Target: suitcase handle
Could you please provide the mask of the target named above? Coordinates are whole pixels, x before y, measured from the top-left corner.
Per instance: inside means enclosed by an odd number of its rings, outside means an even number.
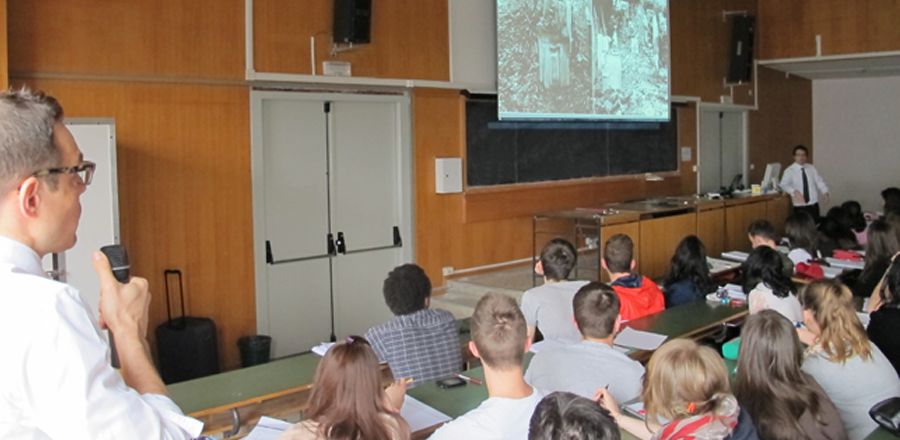
[[[182,271],[177,269],[165,269],[164,272],[167,312],[168,319],[167,324],[170,328],[184,329],[186,325],[186,316],[184,296],[184,291]],[[172,317],[172,316],[169,283],[170,274],[176,276],[178,280],[181,306],[181,315],[180,322],[176,325]]]

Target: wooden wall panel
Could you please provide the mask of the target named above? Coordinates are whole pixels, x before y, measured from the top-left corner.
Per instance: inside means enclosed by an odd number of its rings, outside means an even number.
[[[785,221],[790,214],[792,209],[792,204],[789,197],[786,196],[771,200],[766,202],[766,216],[768,221],[772,224],[779,235],[783,235]]]
[[[330,55],[333,0],[256,0],[254,4],[254,55],[256,72],[269,72],[311,74],[310,37],[316,36],[317,73],[321,73],[323,60],[339,60],[352,62],[352,76],[436,80],[449,80],[448,0],[392,0],[373,2],[371,29],[371,43],[334,56]]]
[[[783,169],[792,162],[792,150],[794,145],[803,144],[808,146],[813,157],[815,148],[812,142],[812,81],[797,77],[787,77],[784,73],[760,66],[759,71],[759,110],[749,112],[749,161],[756,166],[750,173],[750,182],[761,182],[767,162],[782,162]]]
[[[215,320],[219,331],[219,353],[224,368],[239,367],[239,356],[236,345],[237,338],[256,331],[252,238],[248,96],[246,88],[182,85],[44,80],[29,80],[23,82],[58,97],[69,117],[112,117],[116,120],[118,176],[121,237],[131,256],[133,274],[148,278],[154,295],[150,312],[151,330],[166,318],[162,270],[177,267],[184,271],[188,313],[194,316],[206,316]]]
[[[704,244],[706,248],[707,255],[713,257],[719,257],[721,253],[726,251],[725,244],[725,213],[724,209],[713,209],[704,211],[697,212],[697,235]]]
[[[683,238],[697,233],[697,217],[695,213],[671,216],[648,220],[641,220],[640,225],[640,266],[641,274],[653,278],[663,277],[669,268],[671,258],[678,244]]]
[[[0,0],[0,90],[4,90],[8,88],[9,84],[8,69],[8,34],[7,30],[8,26],[7,21],[7,0]]]
[[[757,0],[670,0],[672,84],[672,95],[697,96],[705,102],[720,102],[720,96],[730,94],[729,89],[723,86],[723,80],[727,75],[729,63],[728,48],[731,38],[731,24],[723,19],[722,11],[746,11],[751,14],[755,14],[757,9]],[[753,104],[752,84],[734,87],[734,104]]]
[[[843,0],[796,0],[787,2],[778,0],[759,0],[760,31],[759,46],[759,59],[773,59],[816,56],[816,35],[821,35],[821,55],[831,55],[900,50],[900,29],[896,25],[900,17],[900,2],[893,0],[859,0],[850,2]]]
[[[726,207],[725,212],[726,234],[725,243],[725,247],[727,251],[737,250],[748,251],[751,246],[747,234],[747,230],[749,226],[753,221],[766,218],[766,201],[757,201],[755,202],[745,203]]]
[[[103,75],[120,75],[230,79],[239,79],[244,77],[244,8],[241,0],[156,0],[152,1],[138,0],[117,1],[95,0],[66,1],[44,0],[14,0],[9,3],[10,66],[13,72],[34,72]]]

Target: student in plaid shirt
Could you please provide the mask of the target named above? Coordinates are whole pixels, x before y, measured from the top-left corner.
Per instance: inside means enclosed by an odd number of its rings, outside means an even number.
[[[365,335],[381,361],[387,362],[396,378],[409,378],[413,380],[412,386],[431,380],[448,376],[461,370],[462,360],[458,325],[453,315],[444,310],[430,309],[431,282],[418,265],[406,264],[397,267],[388,274],[383,286],[383,292],[387,305],[396,316],[385,323],[372,327]]]

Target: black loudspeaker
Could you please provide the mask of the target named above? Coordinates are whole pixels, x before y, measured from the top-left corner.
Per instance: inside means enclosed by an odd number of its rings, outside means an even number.
[[[727,82],[731,83],[748,82],[752,80],[753,64],[753,47],[755,28],[755,17],[746,15],[732,17],[732,38],[729,50],[730,56],[730,64]]]
[[[364,44],[370,42],[371,15],[371,0],[334,0],[333,43],[343,43]]]

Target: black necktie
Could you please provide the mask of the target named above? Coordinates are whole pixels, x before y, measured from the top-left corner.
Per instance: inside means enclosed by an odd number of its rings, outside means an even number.
[[[810,200],[809,184],[806,172],[805,173],[805,168],[801,167],[802,175],[803,191],[804,203],[808,204]]]

